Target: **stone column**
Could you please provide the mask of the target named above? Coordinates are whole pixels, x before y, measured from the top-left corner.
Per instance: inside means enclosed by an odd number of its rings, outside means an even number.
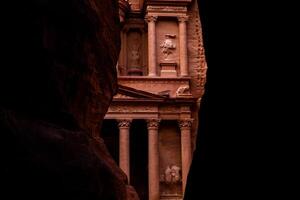
[[[155,23],[157,20],[157,16],[147,16],[146,19],[148,23],[148,69],[149,71],[148,76],[157,76],[156,61],[156,36]]]
[[[180,54],[180,68],[181,76],[188,76],[188,64],[187,47],[187,38],[186,27],[186,23],[188,19],[188,17],[186,16],[180,16],[179,18],[178,16],[179,26],[179,36]]]
[[[183,193],[184,195],[186,184],[187,178],[190,166],[192,159],[191,137],[191,131],[192,119],[186,119],[182,120],[179,120],[179,124],[181,131],[181,150],[182,168],[182,181]]]
[[[149,200],[158,200],[160,199],[159,180],[159,152],[158,133],[158,129],[160,120],[158,119],[149,119],[151,120],[147,120],[148,132],[148,176]]]
[[[119,166],[124,172],[127,175],[128,179],[128,183],[130,179],[130,142],[129,133],[131,122],[131,120],[125,119],[121,120],[118,120],[119,134]]]

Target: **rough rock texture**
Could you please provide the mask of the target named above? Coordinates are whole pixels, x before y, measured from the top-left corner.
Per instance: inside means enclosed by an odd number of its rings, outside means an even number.
[[[211,190],[220,192],[224,187],[224,185],[220,184],[217,178],[217,182],[214,176],[219,173],[208,163],[208,138],[209,133],[208,130],[208,120],[209,114],[208,107],[209,97],[208,93],[209,89],[209,70],[207,70],[207,81],[205,85],[205,92],[202,98],[200,108],[198,120],[199,120],[199,126],[196,143],[197,145],[193,155],[193,159],[188,176],[186,189],[185,193],[184,200],[197,200],[203,198],[206,196],[211,196]],[[205,56],[209,65],[208,48],[208,9],[208,2],[204,0],[197,0],[199,7],[198,7],[201,18],[202,27],[203,33],[203,44],[205,48]],[[223,187],[220,191],[217,185],[219,184]],[[210,173],[213,172],[213,175]],[[213,185],[210,184],[213,183]]]
[[[126,177],[110,156],[102,140],[99,136],[100,125],[117,88],[115,67],[120,49],[119,24],[117,1],[111,0],[14,0],[1,3],[1,9],[9,11],[6,17],[1,19],[2,29],[1,45],[2,53],[0,72],[0,106],[1,160],[0,181],[2,185],[0,195],[9,196],[4,199],[16,199],[20,197],[24,199],[103,199],[107,200],[124,199],[138,199],[133,188],[127,185]]]
[[[188,12],[189,20],[187,24],[187,35],[188,40],[187,42],[189,59],[188,62],[190,67],[189,69],[189,73],[191,77],[191,89],[193,96],[199,98],[200,102],[205,90],[204,86],[206,82],[207,66],[205,55],[203,40],[203,34],[200,17],[199,12],[199,2],[195,0],[192,2]],[[198,118],[197,114],[191,117],[195,120],[192,127],[192,148],[194,151],[197,145],[196,143],[197,137],[197,131],[199,127]],[[199,111],[200,106],[193,108],[198,111]]]

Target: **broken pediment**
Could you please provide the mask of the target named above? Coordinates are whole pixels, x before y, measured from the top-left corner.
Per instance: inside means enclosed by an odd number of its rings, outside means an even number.
[[[161,95],[148,92],[141,90],[135,89],[131,87],[120,85],[119,84],[117,93],[114,97],[114,99],[141,99],[158,100],[163,100],[167,98],[165,95]]]

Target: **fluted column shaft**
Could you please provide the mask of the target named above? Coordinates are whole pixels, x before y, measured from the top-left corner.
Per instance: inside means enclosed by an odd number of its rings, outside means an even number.
[[[159,183],[159,148],[158,133],[158,129],[160,120],[156,119],[150,119],[152,120],[147,120],[148,130],[148,178],[149,184],[148,182],[149,192],[149,200],[159,200],[160,198]]]
[[[188,174],[190,167],[192,159],[191,137],[191,131],[192,119],[187,119],[183,120],[179,120],[179,124],[181,131],[181,149],[182,167],[182,180],[183,194],[185,191],[186,183]]]
[[[178,16],[179,26],[179,36],[180,54],[180,68],[181,76],[188,76],[188,64],[187,47],[187,38],[186,27],[186,23],[188,19],[188,17],[186,16],[180,16],[179,18]]]
[[[146,19],[148,23],[148,67],[149,71],[148,76],[157,76],[156,61],[156,30],[155,23],[157,19],[157,16],[147,16]]]
[[[127,175],[128,179],[128,183],[130,180],[130,136],[129,129],[130,131],[131,120],[123,119],[125,120],[118,120],[119,134],[119,166],[124,172]]]

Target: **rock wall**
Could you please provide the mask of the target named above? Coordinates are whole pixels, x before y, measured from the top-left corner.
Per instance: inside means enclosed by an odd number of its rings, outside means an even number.
[[[132,187],[128,186],[125,174],[119,169],[109,154],[99,134],[101,123],[114,94],[117,88],[116,65],[120,50],[118,2],[111,0],[16,0],[12,1],[4,1],[1,5],[2,9],[8,11],[5,17],[1,19],[2,29],[1,45],[2,53],[0,72],[0,132],[2,137],[0,142],[2,163],[1,170],[1,195],[8,195],[9,199],[15,199],[21,197],[25,199],[103,199],[109,200],[120,199],[139,199]]]

